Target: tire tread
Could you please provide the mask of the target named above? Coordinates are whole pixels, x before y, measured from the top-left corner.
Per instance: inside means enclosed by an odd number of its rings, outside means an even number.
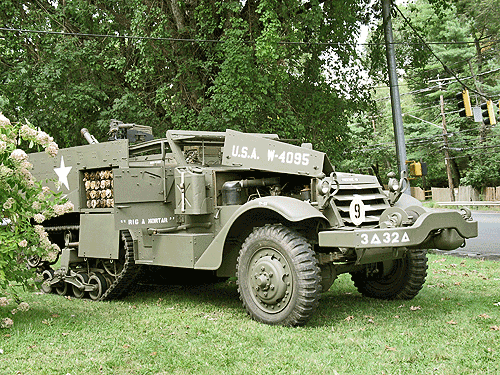
[[[279,224],[262,226],[255,228],[251,234],[247,237],[242,246],[237,261],[237,270],[241,267],[242,257],[245,253],[250,245],[263,238],[271,238],[286,247],[297,274],[297,286],[298,292],[296,304],[289,313],[283,320],[273,321],[272,316],[263,318],[252,307],[244,298],[243,288],[245,287],[239,278],[237,279],[238,290],[242,303],[247,312],[254,320],[269,324],[278,324],[286,326],[300,326],[306,324],[318,306],[321,286],[320,284],[321,278],[318,263],[311,245],[305,238],[295,231],[289,228]]]

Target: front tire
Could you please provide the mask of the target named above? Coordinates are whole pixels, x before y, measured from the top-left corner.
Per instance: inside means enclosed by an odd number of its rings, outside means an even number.
[[[381,271],[369,277],[365,269],[360,271],[351,273],[351,277],[357,290],[365,296],[374,298],[391,300],[394,299],[404,299],[409,300],[415,297],[423,287],[427,274],[427,261],[426,250],[419,249],[409,250],[403,258],[388,262],[382,262],[376,265],[381,269]]]
[[[268,225],[263,227],[255,228],[243,243],[237,262],[238,289],[243,305],[248,313],[254,320],[264,323],[274,325],[295,326],[304,325],[310,318],[318,304],[321,288],[320,283],[321,279],[318,264],[311,246],[305,238],[296,232],[281,225]]]

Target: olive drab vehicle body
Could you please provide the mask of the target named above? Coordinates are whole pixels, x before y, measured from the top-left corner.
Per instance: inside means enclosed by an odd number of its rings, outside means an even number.
[[[405,177],[399,181],[391,177],[387,193],[374,176],[336,172],[324,153],[313,150],[310,144],[296,145],[283,142],[274,134],[249,134],[237,132],[167,131],[165,138],[153,139],[151,128],[112,121],[110,141],[99,143],[83,128],[82,133],[90,144],[60,150],[56,158],[49,160],[36,153],[30,156],[37,180],[48,180],[49,186],[64,193],[75,206],[74,212],[43,223],[52,240],[60,246],[59,268],[42,259],[31,260],[31,266],[38,268],[43,275],[43,291],[101,300],[120,297],[138,282],[138,275],[161,270],[195,276],[195,269],[221,277],[237,277],[238,291],[244,307],[254,320],[270,324],[301,325],[306,323],[316,308],[321,292],[328,290],[339,273],[350,273],[357,289],[364,295],[382,299],[413,298],[425,282],[427,265],[426,249],[455,249],[464,244],[465,239],[477,236],[477,222],[473,221],[469,211],[431,211],[403,192]]]

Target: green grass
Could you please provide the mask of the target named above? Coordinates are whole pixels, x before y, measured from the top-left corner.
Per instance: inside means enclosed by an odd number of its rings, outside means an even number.
[[[250,320],[241,306],[234,282],[210,286],[186,287],[146,286],[121,301],[99,302],[63,298],[56,295],[21,293],[21,297],[30,304],[31,309],[11,316],[15,322],[13,328],[0,330],[0,374],[275,374],[497,374],[500,361],[500,312],[499,300],[500,263],[430,255],[427,281],[419,295],[411,301],[385,301],[361,297],[347,275],[342,275],[323,297],[316,313],[306,327],[290,328],[267,326]],[[9,309],[0,307],[0,317],[10,316]]]

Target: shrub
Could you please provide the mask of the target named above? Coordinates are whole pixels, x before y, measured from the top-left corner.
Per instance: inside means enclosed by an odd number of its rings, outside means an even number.
[[[58,246],[50,242],[48,235],[41,223],[50,218],[72,211],[73,205],[62,198],[60,193],[55,193],[34,178],[30,171],[32,167],[26,152],[20,148],[23,143],[30,148],[37,145],[45,150],[49,157],[55,156],[58,151],[58,146],[48,134],[35,128],[27,122],[23,124],[19,123],[13,124],[0,112],[0,272],[0,295],[5,292],[9,284],[16,283],[26,287],[33,285],[34,270],[27,268],[27,259],[39,259],[56,258],[60,250]]]

